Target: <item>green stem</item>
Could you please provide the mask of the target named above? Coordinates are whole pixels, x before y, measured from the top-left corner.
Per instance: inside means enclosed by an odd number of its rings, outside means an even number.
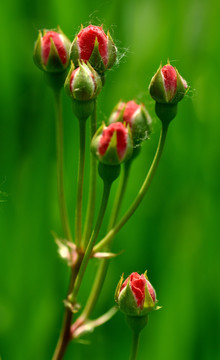
[[[133,214],[139,205],[148,189],[151,183],[159,163],[163,150],[166,138],[168,128],[168,124],[166,123],[161,125],[163,126],[162,127],[159,141],[158,145],[157,150],[152,163],[147,175],[141,188],[136,198],[128,210],[122,218],[116,225],[115,227],[111,229],[108,233],[94,248],[94,252],[98,252],[104,248],[110,243],[112,239],[119,231],[123,226],[130,218]]]
[[[133,332],[132,346],[131,357],[130,355],[130,360],[136,360],[137,358],[138,349],[139,341],[139,333]]]
[[[88,245],[87,244],[91,235],[94,216],[95,209],[96,189],[96,178],[97,164],[95,156],[91,153],[90,154],[90,167],[89,188],[89,192],[87,209],[87,213],[85,223],[85,227],[82,242],[82,246],[83,248]],[[96,100],[94,100],[94,108],[93,112],[91,116],[90,134],[90,138],[92,141],[93,136],[96,131],[96,121],[97,115],[96,104]]]
[[[109,230],[114,226],[118,217],[122,203],[123,199],[127,186],[129,175],[132,161],[129,160],[124,164],[123,169],[123,173],[121,179],[120,185],[119,185],[118,189],[114,203],[113,208],[110,219],[108,227]]]
[[[82,226],[82,209],[83,187],[84,176],[85,158],[85,150],[86,128],[86,123],[85,119],[79,119],[79,126],[80,146],[79,159],[78,170],[77,191],[77,199],[75,215],[75,238],[76,244],[78,248],[80,247],[82,235],[81,236]]]
[[[97,302],[98,297],[100,296],[101,289],[102,289],[107,272],[109,263],[109,259],[102,259],[98,268],[94,283],[92,288],[88,299],[84,309],[79,318],[83,320],[88,319],[94,308]],[[114,204],[108,227],[110,230],[114,226],[122,203],[123,197],[125,193],[126,188],[130,171],[131,161],[129,161],[124,164],[123,173]],[[108,251],[108,248],[105,249]]]
[[[86,268],[92,252],[93,248],[98,236],[102,223],[107,206],[108,201],[110,193],[111,185],[112,184],[108,182],[104,182],[104,187],[103,191],[102,200],[99,212],[98,217],[94,231],[91,237],[87,247],[85,253],[76,281],[72,295],[69,298],[70,301],[74,303],[80,287]]]
[[[56,136],[57,158],[57,179],[58,187],[59,205],[62,225],[65,236],[68,240],[72,241],[72,237],[68,219],[66,202],[65,199],[64,185],[63,166],[63,125],[62,112],[61,91],[59,90],[55,91],[54,90],[56,117]]]

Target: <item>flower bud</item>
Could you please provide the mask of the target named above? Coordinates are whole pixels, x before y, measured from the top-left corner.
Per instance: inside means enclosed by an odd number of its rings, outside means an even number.
[[[40,69],[50,73],[57,73],[62,72],[68,67],[69,63],[69,52],[71,43],[67,37],[64,34],[58,26],[58,31],[50,31],[44,30],[42,35],[41,30],[40,32],[34,48],[34,53],[33,57],[35,63]]]
[[[176,68],[168,64],[164,66],[160,65],[160,66],[156,73],[153,77],[150,83],[149,90],[150,94],[154,100],[158,103],[167,104],[177,104],[184,96],[187,90],[188,86],[186,82],[180,75]]]
[[[74,99],[78,101],[89,101],[95,99],[97,95],[98,95],[102,88],[102,84],[100,76],[98,74],[92,67],[89,63],[85,64],[83,61],[79,62],[79,67],[75,69],[72,63],[71,68],[65,82],[65,89],[68,95]]]
[[[152,121],[144,105],[142,104],[140,105],[132,100],[126,103],[120,101],[113,110],[112,114],[110,115],[109,122],[110,123],[118,122],[119,121],[124,123],[130,127],[132,135],[134,146],[138,146],[144,140],[148,138],[151,131],[150,129]]]
[[[124,282],[123,280],[123,276],[119,282],[116,290],[115,299],[119,306],[119,309],[127,315],[130,316],[146,316],[150,312],[157,309],[156,303],[157,303],[155,290],[152,286],[147,277],[146,272],[140,276],[137,272],[133,272]]]
[[[129,159],[132,155],[133,147],[132,139],[129,128],[125,127],[121,122],[111,124],[107,127],[104,125],[101,126],[93,137],[91,145],[91,150],[101,163],[108,165],[118,165],[123,162]]]
[[[102,28],[102,27],[91,25],[87,27],[82,29],[75,38],[71,46],[71,58],[75,66],[77,65],[79,60],[83,60],[85,62],[89,61],[92,66],[100,73],[103,73],[106,69],[110,69],[114,65],[116,58],[116,54],[117,50],[115,45],[108,31],[107,36]]]

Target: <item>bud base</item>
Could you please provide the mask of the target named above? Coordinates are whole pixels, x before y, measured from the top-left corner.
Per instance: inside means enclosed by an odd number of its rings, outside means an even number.
[[[163,123],[167,123],[168,125],[170,121],[174,119],[177,113],[177,104],[172,104],[166,103],[168,104],[160,103],[156,102],[155,107],[155,111],[158,117],[161,121]]]
[[[103,181],[108,183],[110,184],[115,181],[118,177],[120,173],[120,165],[107,165],[100,162],[99,163],[98,168],[99,176],[101,177]]]
[[[126,321],[129,326],[135,334],[139,334],[142,329],[147,325],[148,321],[148,315],[144,316],[128,316],[127,314],[126,319]]]
[[[72,99],[72,108],[73,112],[78,119],[86,120],[93,112],[94,108],[94,100],[88,101],[79,101]]]

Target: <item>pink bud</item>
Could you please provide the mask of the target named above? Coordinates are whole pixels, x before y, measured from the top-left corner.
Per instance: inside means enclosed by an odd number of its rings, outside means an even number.
[[[113,135],[116,131],[117,143],[117,150],[119,159],[122,159],[126,151],[127,147],[127,143],[128,131],[123,124],[118,122],[119,123],[114,123],[110,125],[104,129],[101,138],[100,136],[99,149],[99,153],[102,157],[105,154],[111,141]]]
[[[56,32],[52,31],[48,31],[42,38],[42,57],[44,65],[46,65],[49,58],[50,51],[51,47],[51,39],[53,40],[54,44],[59,55],[60,59],[63,64],[67,64],[66,63],[68,59],[67,52],[65,47],[64,42],[62,35]]]
[[[99,52],[102,58],[105,65],[107,65],[108,59],[108,50],[107,46],[108,40],[106,35],[102,28],[102,27],[91,25],[89,25],[89,26],[81,30],[79,34],[78,35],[78,42],[80,54],[80,59],[87,61],[89,60],[94,48],[96,37],[98,41]]]
[[[155,291],[150,283],[146,278],[144,274],[139,275],[137,272],[133,272],[124,282],[121,287],[120,293],[124,288],[125,288],[128,282],[129,279],[129,284],[131,288],[133,294],[137,302],[137,306],[141,308],[143,307],[145,299],[145,290],[146,284],[148,289],[148,290],[153,301],[155,304],[156,298]]]
[[[150,93],[152,97],[157,103],[168,104],[177,104],[184,96],[188,88],[187,82],[182,78],[177,69],[168,63],[164,66],[160,65],[160,66],[156,73],[153,77],[150,84],[149,89]]]

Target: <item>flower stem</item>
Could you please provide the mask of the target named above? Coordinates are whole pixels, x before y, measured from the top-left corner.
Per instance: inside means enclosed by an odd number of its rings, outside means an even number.
[[[96,163],[96,159],[92,153],[90,153],[90,167],[89,188],[89,192],[87,209],[87,213],[85,222],[85,226],[82,241],[82,246],[83,248],[88,245],[87,244],[91,235],[95,209],[96,189],[96,174],[97,168]],[[94,108],[93,112],[91,116],[90,133],[90,139],[92,140],[93,136],[96,131],[96,125],[97,111],[96,100],[94,100]]]
[[[88,262],[92,252],[93,248],[98,236],[102,223],[107,206],[108,201],[110,193],[111,185],[112,184],[108,182],[104,182],[104,186],[103,191],[102,200],[97,220],[96,225],[94,231],[91,236],[90,240],[86,249],[80,268],[72,294],[69,298],[70,301],[74,303],[80,287]]]
[[[72,237],[67,213],[67,208],[65,198],[64,186],[63,167],[63,126],[62,109],[61,94],[61,90],[56,90],[58,91],[54,91],[55,102],[56,118],[56,136],[57,158],[57,179],[58,189],[59,203],[60,213],[62,224],[63,230],[66,238],[70,241],[72,241]]]
[[[82,234],[81,236],[82,226],[82,209],[83,187],[84,176],[85,156],[85,150],[86,128],[86,123],[85,119],[79,119],[79,126],[80,146],[79,159],[78,170],[77,191],[77,199],[75,215],[75,239],[77,247],[79,248],[81,244],[81,240]]]
[[[71,339],[71,335],[70,331],[72,318],[73,314],[70,308],[66,306],[64,316],[63,323],[58,341],[56,347],[52,360],[60,360],[62,359],[65,352],[68,344]],[[68,301],[68,295],[72,292],[75,282],[81,263],[82,259],[82,255],[80,253],[78,257],[78,258],[73,268],[72,269],[69,288],[68,290],[67,299]]]
[[[123,199],[127,186],[129,176],[132,160],[129,160],[124,164],[123,169],[123,173],[121,179],[120,185],[119,185],[114,203],[113,208],[110,219],[108,227],[109,230],[115,225],[117,218],[119,214]]]
[[[137,358],[138,349],[139,341],[139,337],[140,333],[133,332],[132,347],[131,353],[130,360],[136,360]]]
[[[96,304],[102,288],[104,283],[105,278],[107,273],[109,263],[109,259],[102,259],[98,268],[96,275],[95,280],[88,299],[84,309],[80,317],[84,321],[88,319]],[[131,161],[127,161],[124,165],[122,177],[119,186],[113,208],[108,227],[110,230],[114,226],[117,219],[118,213],[119,213],[123,198],[126,188],[130,171]],[[105,249],[108,251],[108,248]]]
[[[142,185],[141,189],[140,189],[136,198],[128,210],[122,218],[108,233],[94,248],[94,252],[97,252],[104,248],[110,243],[112,239],[119,231],[123,226],[130,218],[133,214],[139,205],[148,189],[151,183],[159,163],[163,150],[165,142],[168,129],[168,123],[163,123],[162,126],[160,137],[156,153],[154,157],[153,161],[146,177]]]

